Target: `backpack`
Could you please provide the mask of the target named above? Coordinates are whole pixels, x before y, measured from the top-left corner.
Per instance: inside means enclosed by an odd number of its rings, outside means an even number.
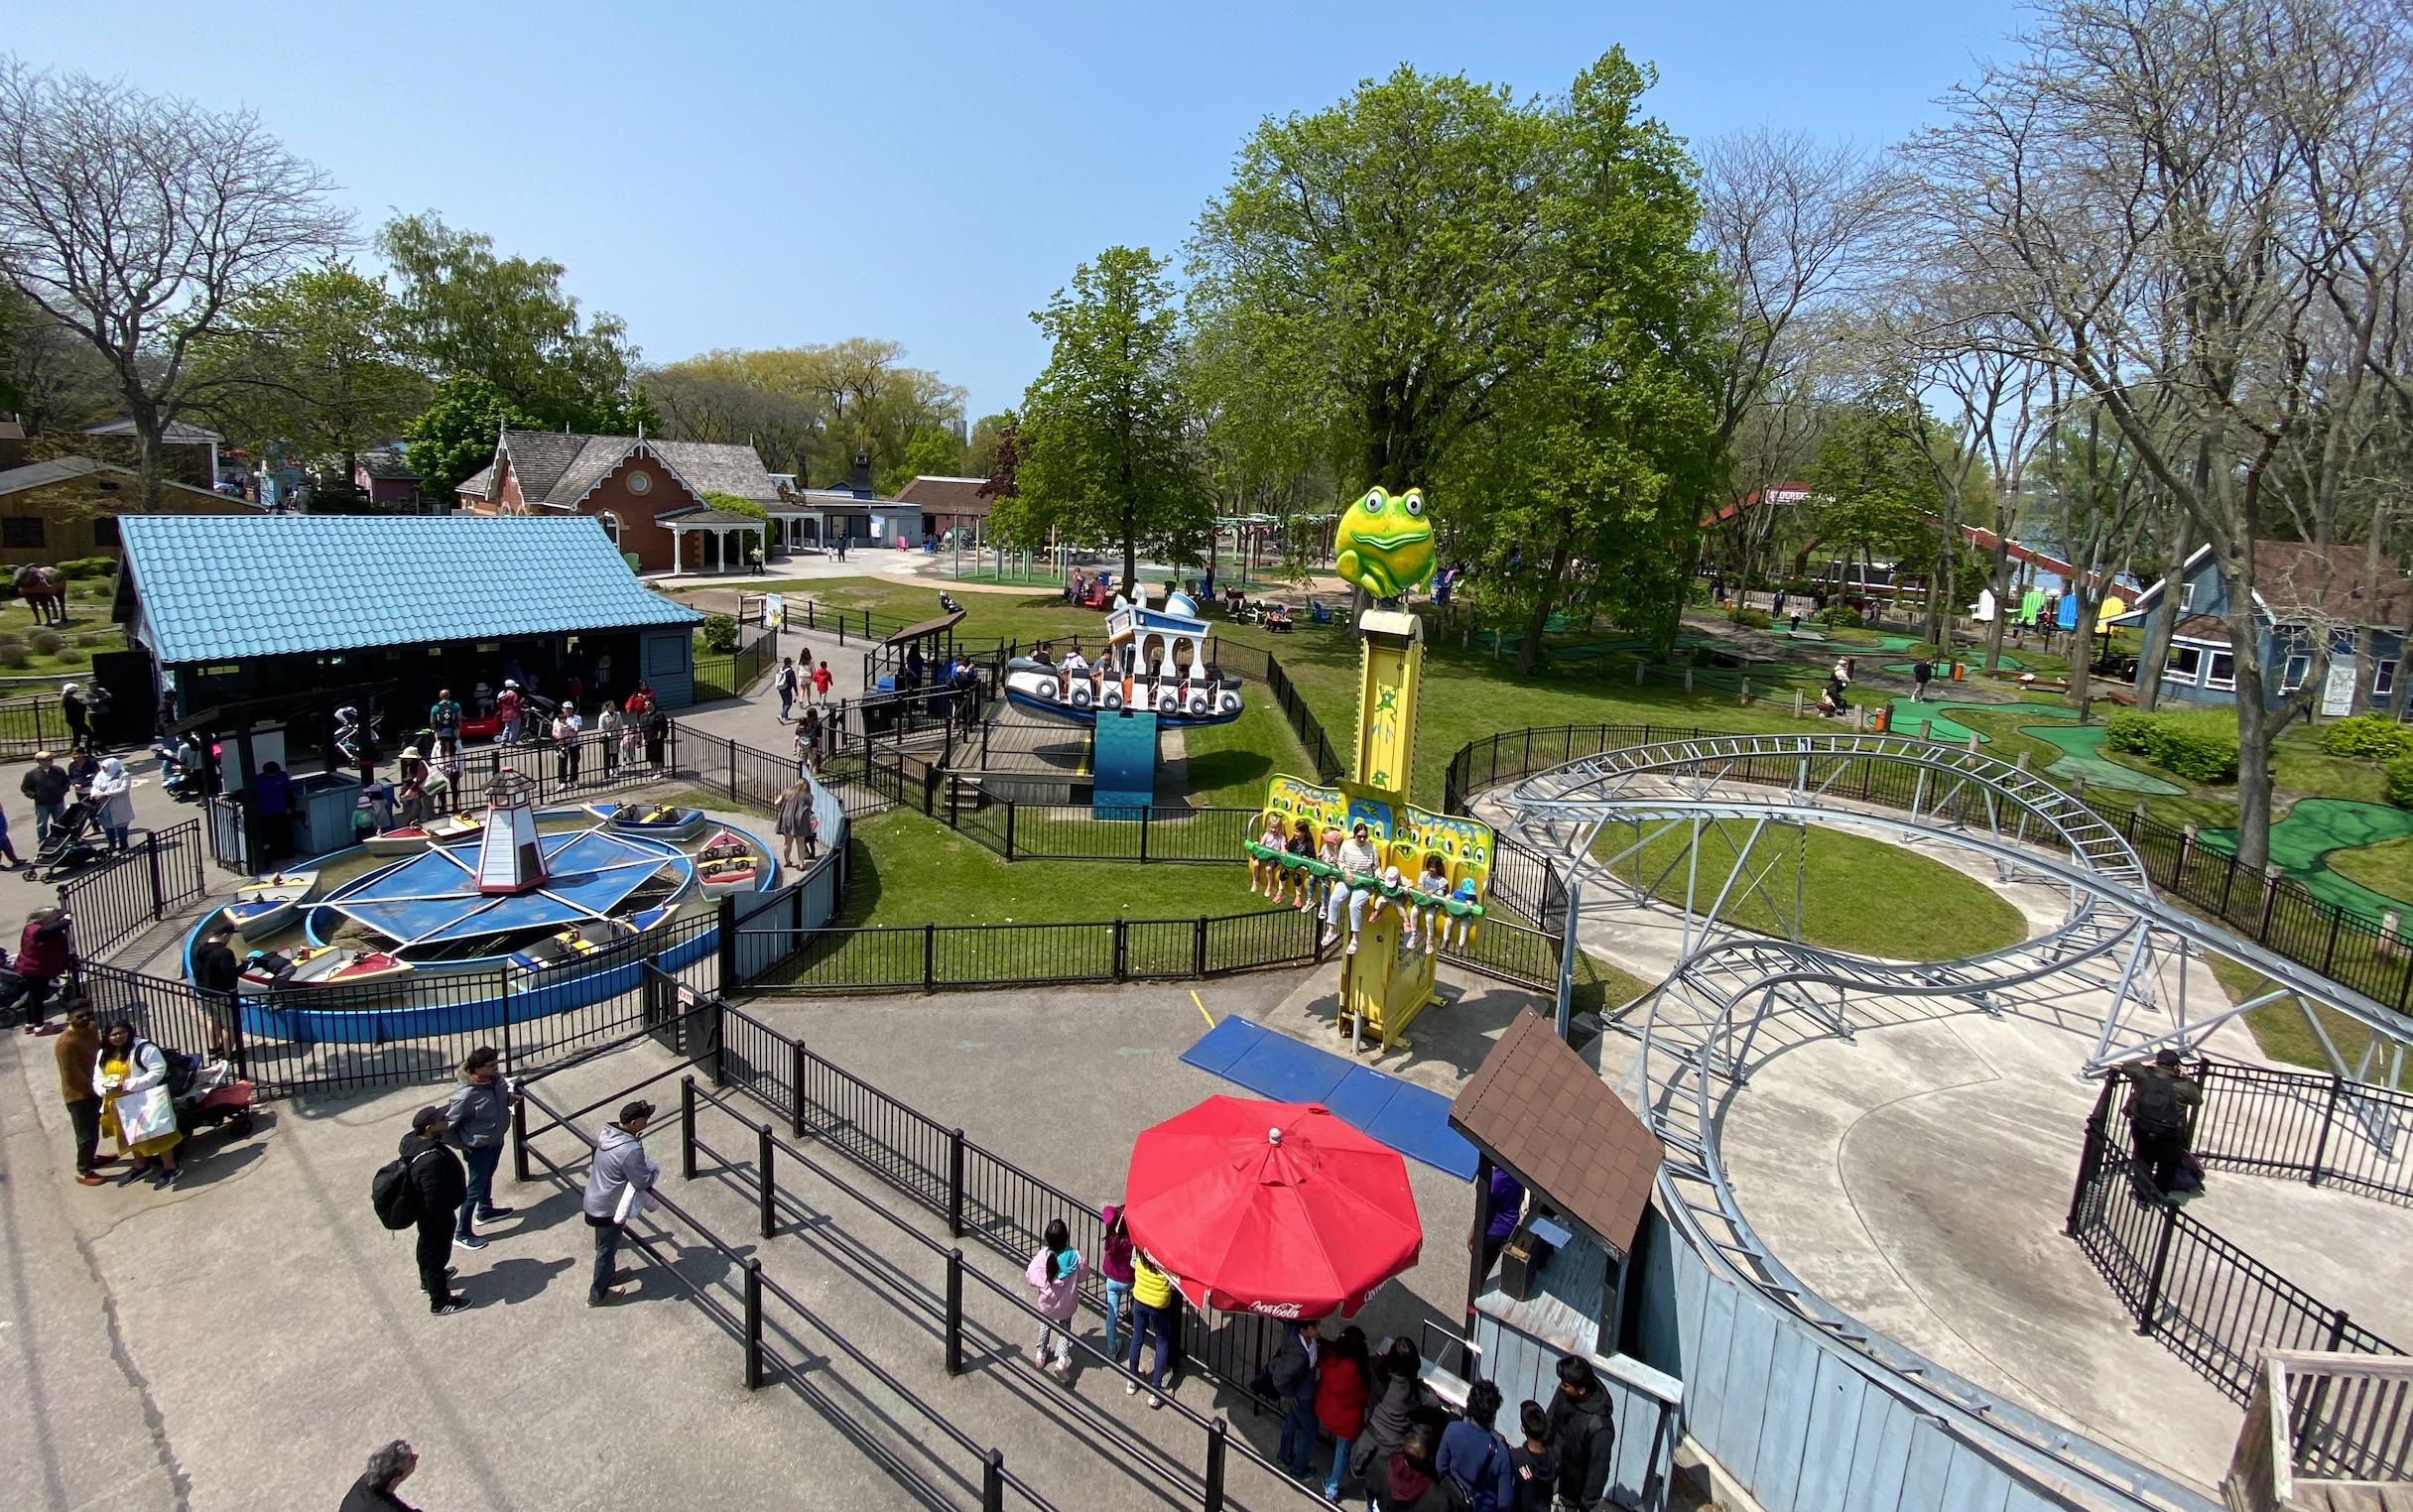
[[[1453,1477],[1465,1499],[1469,1512],[1507,1512],[1499,1506],[1496,1495],[1498,1472],[1495,1459],[1504,1451],[1503,1442],[1497,1432],[1490,1432],[1484,1457],[1475,1471],[1472,1483]]]
[[[2159,1071],[2139,1074],[2126,1106],[2127,1115],[2138,1132],[2151,1136],[2170,1136],[2184,1131],[2184,1117],[2175,1094],[2176,1082],[2173,1076]]]
[[[398,1157],[378,1169],[373,1175],[371,1191],[372,1205],[384,1228],[397,1231],[415,1226],[421,1217],[420,1196],[411,1175],[412,1163]]]
[[[160,1050],[166,1065],[166,1085],[172,1098],[181,1098],[190,1090],[201,1064],[200,1058],[164,1047],[156,1047]]]

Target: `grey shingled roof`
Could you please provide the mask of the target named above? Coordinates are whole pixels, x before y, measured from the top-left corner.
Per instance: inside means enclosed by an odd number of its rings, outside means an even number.
[[[560,507],[572,507],[641,445],[698,496],[717,491],[764,504],[778,502],[780,492],[751,445],[542,432],[504,432],[501,447],[517,476],[523,500]]]
[[[492,497],[495,468],[492,462],[456,485],[455,492],[483,499]]]
[[[373,478],[417,481],[419,476],[402,451],[380,448],[359,453],[358,460],[363,469]]]

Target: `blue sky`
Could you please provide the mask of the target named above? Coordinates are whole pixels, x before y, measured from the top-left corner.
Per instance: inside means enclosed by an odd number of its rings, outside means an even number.
[[[974,416],[1012,405],[1047,355],[1029,316],[1081,259],[1116,241],[1175,250],[1258,119],[1322,107],[1400,63],[1550,93],[1612,44],[1659,67],[1653,112],[1695,140],[1765,122],[1868,142],[1891,141],[1933,115],[1932,100],[1995,51],[2018,17],[2006,0],[1687,4],[1216,5],[653,4],[136,4],[97,0],[20,0],[1,50],[225,105],[251,104],[287,143],[327,169],[366,229],[392,209],[433,208],[515,252],[556,257],[583,305],[623,315],[650,361],[719,346],[774,346],[869,334],[903,341],[913,361],[969,388]]]

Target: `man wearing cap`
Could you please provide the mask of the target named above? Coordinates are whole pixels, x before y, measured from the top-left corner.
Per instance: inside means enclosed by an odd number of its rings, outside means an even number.
[[[21,791],[31,802],[36,821],[38,842],[48,840],[53,826],[63,815],[70,785],[67,773],[55,765],[54,753],[46,750],[37,753],[34,764],[25,774],[21,782]]]
[[[650,1102],[639,1100],[625,1104],[617,1121],[606,1125],[598,1134],[582,1205],[583,1216],[595,1233],[595,1262],[587,1300],[588,1306],[603,1306],[611,1300],[613,1287],[628,1276],[613,1269],[626,1222],[649,1202],[660,1168],[646,1155],[640,1139],[655,1110]]]
[[[2164,1048],[2148,1063],[2140,1062],[2121,1067],[2132,1087],[2123,1109],[2131,1127],[2133,1153],[2138,1164],[2149,1168],[2154,1186],[2166,1197],[2176,1197],[2179,1173],[2189,1151],[2191,1114],[2202,1102],[2202,1089],[2195,1079],[2185,1074],[2182,1055],[2175,1049]]]
[[[508,744],[517,742],[521,734],[522,701],[518,682],[506,679],[495,702],[495,711],[500,721],[497,743]]]
[[[429,1298],[432,1314],[448,1317],[467,1308],[466,1299],[452,1291],[447,1263],[453,1244],[455,1216],[466,1197],[466,1176],[460,1159],[444,1142],[447,1126],[444,1107],[430,1104],[414,1114],[410,1131],[400,1141],[399,1156],[418,1197],[416,1257],[422,1286]]]

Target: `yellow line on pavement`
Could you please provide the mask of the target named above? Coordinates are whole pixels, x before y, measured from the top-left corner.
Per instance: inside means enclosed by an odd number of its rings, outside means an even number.
[[[1190,994],[1210,1028],[1214,1028],[1215,1022],[1210,1013],[1206,1009],[1195,987]]]

